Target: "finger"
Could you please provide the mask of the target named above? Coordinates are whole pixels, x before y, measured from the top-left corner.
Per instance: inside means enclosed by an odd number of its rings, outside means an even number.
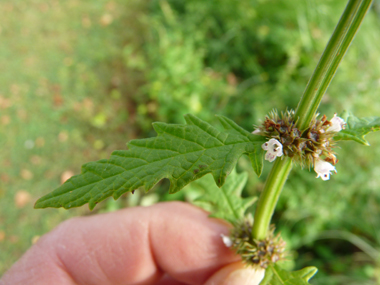
[[[158,282],[154,283],[156,285],[185,285],[187,284],[174,279],[168,275],[165,275],[165,276],[161,278]]]
[[[227,225],[220,220],[214,219],[210,219],[205,211],[188,204],[177,203],[168,211],[164,211],[168,204],[158,204],[157,206],[163,215],[161,217],[157,215],[153,217],[151,228],[152,236],[151,243],[156,262],[162,270],[177,280],[190,284],[203,284],[211,274],[223,266],[227,264],[240,259],[227,248],[222,241],[220,234],[228,234],[229,229]],[[162,222],[162,219],[171,221],[171,223]]]
[[[248,267],[240,261],[235,263],[230,264],[224,267],[215,274],[209,279],[207,281],[204,285],[233,285],[237,284],[242,285],[259,285],[264,277],[265,273],[265,269],[259,268]]]
[[[27,281],[32,284],[31,280],[35,280],[34,284],[47,284],[54,274],[62,280],[61,284],[69,284],[73,282],[79,284],[153,284],[162,277],[163,272],[167,272],[173,279],[189,284],[202,284],[221,267],[239,259],[230,250],[225,247],[220,237],[221,233],[228,234],[228,227],[217,220],[208,218],[207,213],[193,206],[178,202],[156,204],[147,208],[131,208],[112,213],[72,219],[63,223],[53,231],[45,236],[25,254],[23,258],[13,266],[9,273],[5,275],[4,280],[11,280],[16,277],[20,282],[11,284],[23,284]]]

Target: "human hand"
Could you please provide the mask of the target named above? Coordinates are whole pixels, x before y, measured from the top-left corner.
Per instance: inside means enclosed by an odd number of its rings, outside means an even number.
[[[208,218],[208,214],[200,209],[185,203],[177,202],[158,203],[148,208],[139,207],[126,209],[115,212],[71,219],[60,224],[56,229],[40,238],[3,277],[0,284],[102,284],[158,284],[162,285],[193,284],[215,285],[226,284],[259,284],[264,274],[263,270],[257,271],[244,267],[237,256],[223,244],[220,234],[228,234],[228,226],[219,220]]]

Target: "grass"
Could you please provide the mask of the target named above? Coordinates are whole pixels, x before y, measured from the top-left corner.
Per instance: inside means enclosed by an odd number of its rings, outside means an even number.
[[[133,103],[131,97],[134,91],[133,83],[123,65],[123,46],[133,38],[134,43],[139,41],[139,26],[130,21],[131,14],[130,7],[137,16],[141,7],[131,1],[126,7],[124,1],[99,1],[86,3],[71,0],[69,1],[4,1],[0,3],[0,11],[2,15],[0,57],[0,66],[3,71],[0,77],[0,147],[0,276],[40,236],[54,227],[60,222],[73,216],[89,214],[86,207],[70,211],[51,209],[41,211],[33,210],[33,204],[36,199],[59,185],[63,176],[79,172],[82,164],[88,161],[108,157],[112,150],[124,148],[127,141],[135,136],[136,128],[132,125],[134,114],[127,111]],[[125,21],[129,22],[132,30],[125,31]],[[131,83],[126,87],[126,80]]]

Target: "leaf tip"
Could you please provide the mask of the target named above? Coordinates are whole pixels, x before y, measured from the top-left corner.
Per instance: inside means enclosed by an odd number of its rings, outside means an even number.
[[[218,177],[214,177],[215,182],[220,189],[224,184],[227,176],[228,175],[221,175],[223,174],[219,175]]]
[[[194,121],[199,121],[199,119],[195,116],[189,113],[187,114],[185,114],[184,117],[185,120],[188,125],[194,125]]]
[[[39,198],[34,204],[34,209],[42,209],[47,208],[52,206],[48,205],[47,205],[46,201],[50,194],[46,194],[48,195],[45,195]]]
[[[260,177],[262,173],[264,164],[263,163],[264,157],[264,153],[260,148],[258,151],[256,150],[248,155],[252,166],[254,170],[258,177]]]
[[[173,194],[179,191],[181,189],[178,189],[178,187],[175,182],[174,180],[169,178],[170,183],[169,192],[168,190],[169,194]]]
[[[40,199],[39,199],[35,202],[34,207],[34,209],[41,209],[45,207],[41,206]]]
[[[255,174],[256,173],[258,177],[260,177],[262,173],[262,167],[261,170],[256,172],[255,170]]]
[[[98,203],[98,202],[91,200],[90,200],[88,204],[90,210],[92,211]]]
[[[308,281],[317,273],[318,269],[315,267],[312,266],[304,268],[305,272],[306,270],[307,272],[304,276],[304,280],[307,281]]]
[[[153,128],[157,134],[162,134],[163,132],[163,126],[167,124],[160,122],[155,122],[153,123],[152,124]],[[131,142],[133,142],[133,140],[127,143],[128,148],[129,147],[130,147]]]

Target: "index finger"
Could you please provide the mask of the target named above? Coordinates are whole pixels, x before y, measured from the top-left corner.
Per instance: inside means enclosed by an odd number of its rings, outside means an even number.
[[[200,209],[185,203],[175,202],[157,204],[146,208],[139,207],[126,209],[116,212],[72,219],[63,223],[50,233],[45,236],[18,261],[4,277],[3,282],[13,281],[9,284],[47,284],[53,278],[56,284],[153,284],[161,278],[164,272],[173,278],[187,284],[202,284],[214,273],[223,266],[240,259],[225,247],[220,237],[221,233],[228,234],[228,227],[224,224],[217,220],[208,218],[208,214]]]

